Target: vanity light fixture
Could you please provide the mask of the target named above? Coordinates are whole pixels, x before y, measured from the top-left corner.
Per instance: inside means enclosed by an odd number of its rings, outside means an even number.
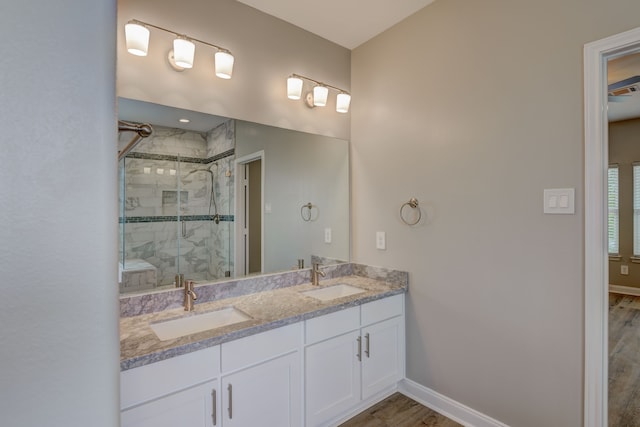
[[[175,35],[176,37],[173,42],[173,48],[168,55],[169,62],[176,71],[182,71],[193,67],[195,52],[195,42],[217,49],[214,58],[216,76],[225,79],[230,79],[232,75],[234,62],[234,58],[229,50],[219,46],[175,32],[175,31],[134,19],[132,19],[125,26],[126,47],[129,53],[139,56],[146,56],[148,52],[149,38],[149,28],[154,28]]]
[[[301,99],[301,95],[303,86],[303,80],[295,75],[291,75],[287,80],[287,90],[288,98],[293,100],[297,100]]]
[[[176,66],[186,69],[189,69],[193,67],[193,64],[195,52],[195,44],[184,36],[179,36],[173,40],[173,58]]]
[[[291,74],[287,80],[287,95],[289,99],[296,100],[301,99],[305,80],[310,82],[314,85],[313,90],[306,93],[305,98],[305,102],[308,107],[313,108],[317,106],[326,106],[329,90],[330,89],[338,92],[336,103],[336,111],[340,113],[347,113],[349,109],[351,99],[351,95],[346,91],[337,87],[297,74]]]
[[[316,85],[313,89],[313,106],[326,106],[327,101],[328,97],[328,87],[321,85]]]

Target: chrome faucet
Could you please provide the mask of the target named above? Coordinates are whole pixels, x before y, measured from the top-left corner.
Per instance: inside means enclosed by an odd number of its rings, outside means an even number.
[[[326,273],[322,271],[319,270],[320,264],[318,263],[314,263],[313,262],[311,271],[312,285],[314,286],[318,286],[319,284],[319,276],[325,277]]]
[[[194,301],[198,300],[197,299],[197,295],[194,291],[194,281],[190,280],[186,280],[184,288],[184,311],[192,311],[194,306]]]

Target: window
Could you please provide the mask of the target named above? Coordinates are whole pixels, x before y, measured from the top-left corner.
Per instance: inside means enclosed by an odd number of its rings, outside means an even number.
[[[640,254],[640,163],[634,163],[633,166],[633,253],[634,257],[638,257]]]
[[[611,255],[617,255],[619,252],[619,174],[617,165],[611,165],[608,169],[608,253]],[[637,217],[635,211],[640,212],[640,197],[636,199],[636,191],[640,195],[640,186],[636,186],[636,178],[640,185],[640,164],[638,166],[638,171],[634,165],[634,230],[638,230],[635,222]],[[634,236],[634,254],[636,249],[636,240],[640,245],[640,240]],[[637,203],[638,209],[635,208]]]

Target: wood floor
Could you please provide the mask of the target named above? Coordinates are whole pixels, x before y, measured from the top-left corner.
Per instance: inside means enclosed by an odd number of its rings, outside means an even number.
[[[461,427],[461,425],[426,407],[399,393],[395,393],[389,397],[342,424],[338,427]]]
[[[609,293],[609,400],[608,404],[609,422],[609,427],[640,427],[640,297]]]
[[[640,427],[640,297],[609,293],[609,395],[608,410],[609,418],[608,427]],[[431,410],[399,393],[396,393],[344,423],[339,427],[457,427],[461,425]]]

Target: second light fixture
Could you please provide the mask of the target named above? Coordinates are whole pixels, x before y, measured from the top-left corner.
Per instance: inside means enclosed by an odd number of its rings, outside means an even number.
[[[347,91],[331,85],[297,74],[291,74],[287,80],[287,94],[289,99],[296,100],[301,100],[304,83],[304,79],[314,84],[313,91],[309,92],[305,95],[305,102],[309,108],[326,106],[328,98],[329,88],[338,92],[336,102],[336,111],[340,113],[347,113],[349,109],[351,97]]]
[[[129,53],[138,56],[146,56],[148,51],[149,39],[150,32],[148,28],[149,27],[173,34],[177,37],[173,40],[173,49],[168,56],[171,64],[176,70],[189,69],[193,67],[195,52],[195,42],[197,42],[216,49],[215,58],[215,75],[224,79],[230,79],[233,71],[234,59],[233,55],[226,49],[216,45],[181,34],[165,28],[141,21],[133,19],[128,22],[125,26],[126,47]]]

